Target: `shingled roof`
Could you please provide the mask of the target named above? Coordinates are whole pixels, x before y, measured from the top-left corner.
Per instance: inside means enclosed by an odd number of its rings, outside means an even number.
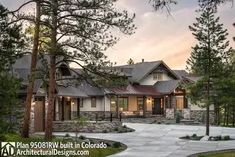
[[[167,81],[158,81],[154,86],[159,93],[164,94],[169,94],[173,92],[179,85],[179,82],[180,84],[181,80],[169,80]]]

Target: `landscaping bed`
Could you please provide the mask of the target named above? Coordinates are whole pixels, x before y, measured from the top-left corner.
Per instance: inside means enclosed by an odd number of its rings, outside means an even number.
[[[194,154],[187,157],[235,157],[235,150],[223,150],[221,151],[216,151],[201,153]]]
[[[122,125],[122,122],[116,121],[111,122],[107,121],[87,121],[85,125],[77,125],[76,121],[54,121],[53,124],[53,131],[58,132],[74,132],[93,133],[108,133],[112,132],[115,133],[119,133],[132,132],[136,130],[129,128],[125,125]]]
[[[86,138],[85,136],[74,137],[70,137],[67,133],[64,137],[53,137],[52,141],[49,142],[53,142],[65,143],[70,142],[76,142],[76,144],[92,145],[100,145],[102,144],[108,146],[105,148],[101,148],[103,147],[97,148],[76,148],[78,149],[72,148],[68,148],[69,151],[74,151],[72,150],[79,151],[89,151],[89,155],[85,155],[83,156],[90,157],[105,157],[122,151],[126,149],[127,148],[126,145],[122,144],[123,143],[107,140],[90,138]],[[1,134],[0,137],[0,141],[4,142],[18,142],[27,143],[25,144],[32,142],[46,142],[42,136],[32,136],[29,138],[22,138],[17,134]],[[60,148],[57,150],[61,150],[64,148]],[[72,156],[74,155],[70,155],[68,156]],[[78,155],[81,156],[83,155]]]
[[[179,138],[182,139],[188,140],[199,141],[201,140],[206,141],[222,141],[235,140],[229,137],[231,136],[226,135],[224,136],[199,136],[196,134],[194,134],[190,136],[188,135],[187,135]]]

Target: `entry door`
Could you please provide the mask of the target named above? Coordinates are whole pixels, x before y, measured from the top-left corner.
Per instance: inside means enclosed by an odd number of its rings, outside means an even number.
[[[153,110],[153,114],[162,114],[162,113],[161,110],[162,112],[161,105],[161,98],[155,98],[154,101]]]
[[[71,120],[71,100],[67,100],[65,105],[64,108],[64,120]]]
[[[35,102],[34,115],[34,128],[36,132],[40,132],[44,131],[44,121],[45,109],[44,102],[42,101],[37,101]]]

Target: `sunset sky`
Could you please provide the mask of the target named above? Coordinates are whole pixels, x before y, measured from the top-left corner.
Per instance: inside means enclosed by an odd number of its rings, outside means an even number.
[[[119,0],[117,3],[118,8],[127,10],[131,13],[135,13],[136,15],[135,23],[137,27],[136,33],[130,36],[122,35],[120,36],[120,40],[118,44],[111,48],[105,53],[109,58],[113,62],[117,62],[117,64],[126,64],[126,63],[130,57],[136,62],[140,62],[142,58],[146,61],[164,60],[171,68],[176,69],[185,69],[186,61],[190,54],[191,48],[196,43],[191,33],[188,28],[188,26],[195,22],[195,18],[199,14],[194,12],[198,7],[197,0],[179,0],[177,6],[172,6],[171,16],[167,16],[166,12],[162,11],[155,12],[149,3],[148,4],[149,0]],[[224,23],[224,28],[227,28],[230,35],[229,34],[230,45],[235,48],[235,42],[232,41],[232,37],[235,36],[235,29],[232,25],[233,22],[235,22],[235,5],[233,8],[231,3],[223,5],[219,7],[218,14],[221,18],[220,22]],[[0,0],[2,4],[10,9],[14,9],[21,4],[27,0]],[[24,10],[32,9],[34,6],[30,6]]]

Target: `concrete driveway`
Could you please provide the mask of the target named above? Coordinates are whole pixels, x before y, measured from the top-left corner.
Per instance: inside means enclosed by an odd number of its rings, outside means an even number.
[[[205,135],[205,126],[196,126],[174,125],[147,124],[129,123],[124,123],[129,127],[133,128],[137,131],[129,133],[119,133],[121,134],[113,133],[83,133],[86,137],[99,138],[112,140],[116,141],[120,141],[128,146],[127,150],[117,154],[110,156],[113,157],[184,157],[188,155],[200,152],[210,151],[214,150],[231,149],[235,149],[235,140],[227,141],[214,142],[202,141],[188,141],[179,139],[179,137],[187,135],[191,135],[195,133],[198,135]],[[235,138],[235,128],[211,127],[211,135],[229,135],[233,138]],[[67,133],[55,133],[55,135],[64,135]],[[74,136],[74,133],[70,133],[71,136]]]

